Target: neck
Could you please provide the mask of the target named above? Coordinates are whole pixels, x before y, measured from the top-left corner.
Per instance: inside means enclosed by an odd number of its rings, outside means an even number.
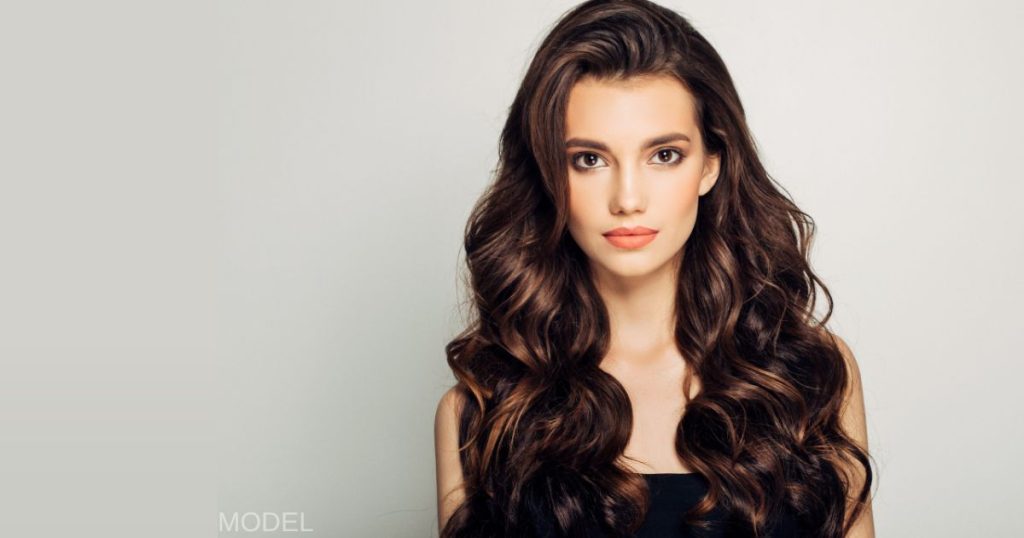
[[[605,359],[622,367],[644,367],[662,365],[668,356],[675,354],[675,304],[677,288],[677,272],[675,263],[667,263],[663,268],[645,275],[625,278],[607,274],[595,278],[595,285],[605,304],[609,315],[610,329],[610,347]]]

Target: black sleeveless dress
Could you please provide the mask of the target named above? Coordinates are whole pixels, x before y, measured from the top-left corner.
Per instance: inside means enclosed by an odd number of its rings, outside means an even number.
[[[747,538],[751,533],[743,531],[720,507],[714,509],[706,518],[710,528],[703,530],[686,524],[683,519],[685,511],[697,504],[707,491],[708,485],[707,479],[698,473],[647,473],[641,474],[647,481],[650,492],[650,503],[645,519],[633,538]],[[784,511],[768,528],[765,538],[805,538],[813,535],[802,530],[791,511]],[[534,513],[532,518],[536,538],[554,538],[558,536],[554,519],[548,514]],[[590,522],[586,536],[600,537],[604,534]]]
[[[711,527],[704,532],[686,525],[682,518],[684,511],[697,504],[706,492],[708,485],[706,479],[698,473],[656,473],[642,475],[647,480],[651,494],[648,512],[643,524],[637,533],[635,538],[723,538],[740,536],[734,530],[730,530],[726,515],[720,508],[716,508],[708,517]],[[809,536],[800,529],[796,519],[791,512],[786,511],[769,529],[767,536],[773,538],[785,538]]]

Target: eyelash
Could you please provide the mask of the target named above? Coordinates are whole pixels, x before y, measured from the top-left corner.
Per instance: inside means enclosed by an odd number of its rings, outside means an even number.
[[[574,168],[582,172],[587,172],[595,169],[599,167],[580,166],[576,163],[580,157],[587,155],[594,155],[600,158],[602,158],[593,152],[580,152],[573,155],[572,154],[571,163]],[[657,163],[666,166],[674,166],[680,164],[685,157],[685,156],[680,150],[673,148],[662,148],[655,152],[655,156],[664,151],[669,151],[678,154],[679,156],[675,161],[664,163]]]

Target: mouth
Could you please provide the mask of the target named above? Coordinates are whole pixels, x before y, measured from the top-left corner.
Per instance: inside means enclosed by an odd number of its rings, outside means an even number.
[[[634,249],[640,248],[648,244],[656,238],[658,231],[653,229],[638,226],[633,228],[620,227],[605,233],[603,235],[611,244],[619,248]]]
[[[634,227],[619,227],[604,233],[605,236],[617,236],[640,235],[656,234],[658,230],[653,229],[641,226],[636,226]]]

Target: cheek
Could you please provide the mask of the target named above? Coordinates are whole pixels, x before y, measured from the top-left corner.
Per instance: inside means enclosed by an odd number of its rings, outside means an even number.
[[[671,225],[675,230],[675,242],[684,242],[689,236],[695,222],[699,197],[698,191],[699,185],[699,177],[688,177],[684,180],[667,184],[665,190],[657,194],[658,198],[664,202],[661,208],[661,215],[666,225]]]
[[[680,212],[695,207],[699,196],[699,187],[700,177],[695,171],[691,172],[687,170],[680,175],[659,184],[660,188],[653,195],[652,201],[657,200],[662,202],[665,209],[672,212]]]
[[[672,199],[671,207],[668,208],[673,218],[676,219],[688,220],[692,218],[697,209],[698,203],[698,197],[696,192],[685,191],[677,193]]]
[[[589,191],[585,189],[579,189],[575,191],[570,190],[568,204],[569,208],[568,231],[576,244],[590,257],[599,255],[600,243],[604,241],[600,234],[608,223],[606,217],[607,204],[602,197],[600,192]]]
[[[570,189],[569,194],[569,220],[570,228],[578,229],[592,223],[595,210],[593,195],[588,193],[584,190],[576,189]]]

